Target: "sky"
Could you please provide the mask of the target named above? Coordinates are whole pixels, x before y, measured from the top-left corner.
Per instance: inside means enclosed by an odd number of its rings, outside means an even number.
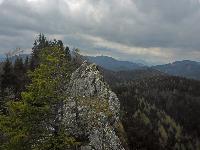
[[[39,33],[44,33],[50,39],[59,39],[72,48],[80,48],[82,55],[106,55],[114,57],[118,59],[131,61],[142,60],[152,64],[159,64],[188,59],[191,60],[200,61],[200,0],[0,0],[0,54],[4,54],[17,48],[20,48],[30,53],[34,40]]]

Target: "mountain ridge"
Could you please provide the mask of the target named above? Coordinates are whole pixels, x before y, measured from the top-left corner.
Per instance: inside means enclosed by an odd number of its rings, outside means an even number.
[[[191,79],[200,80],[200,62],[195,61],[191,60],[181,60],[166,64],[157,65],[149,67],[146,63],[145,65],[141,63],[136,63],[129,61],[124,61],[118,60],[112,57],[108,56],[80,56],[85,60],[86,60],[91,63],[94,63],[103,68],[107,70],[108,70],[116,72],[134,72],[132,71],[137,70],[141,71],[142,70],[146,71],[149,69],[148,68],[162,72],[165,74],[176,76],[185,77]],[[22,54],[18,56],[14,56],[10,58],[13,63],[16,59],[16,58],[21,57],[24,61],[26,57],[30,55],[27,54]],[[5,57],[0,57],[0,62],[1,62],[5,61]]]
[[[114,71],[118,71],[133,70],[137,69],[141,67],[146,66],[140,63],[136,63],[128,61],[123,61],[112,58],[114,57],[104,56],[94,56],[96,57],[90,56],[85,56],[85,60],[86,58],[89,62],[94,63],[106,69]]]
[[[153,66],[152,68],[156,69],[167,74],[177,76],[189,78],[193,79],[200,80],[200,63],[195,61],[188,60],[184,60],[182,61],[175,61],[175,62],[162,65]]]
[[[89,56],[85,56],[84,59],[87,59],[89,62],[94,63],[95,63],[105,69],[117,72],[128,71],[126,72],[131,72],[135,70],[147,70],[147,68],[156,70],[165,73],[163,74],[168,74],[170,75],[184,77],[197,80],[200,80],[200,62],[189,60],[176,61],[172,63],[157,65],[149,67],[145,65],[131,62],[129,61],[122,61],[112,58],[114,57],[102,56],[95,56],[97,57]]]

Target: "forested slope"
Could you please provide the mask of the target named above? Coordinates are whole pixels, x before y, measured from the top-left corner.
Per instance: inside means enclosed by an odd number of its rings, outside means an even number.
[[[131,78],[126,78],[126,80],[120,80],[113,82],[109,78],[105,78],[112,86],[112,88],[116,93],[120,100],[123,113],[123,122],[129,138],[130,147],[138,147],[138,149],[172,149],[173,146],[177,145],[176,140],[176,132],[181,132],[182,136],[182,149],[196,149],[199,147],[200,127],[200,120],[198,116],[200,115],[200,82],[195,80],[191,80],[184,78],[165,75],[160,74],[156,76],[143,76],[143,75],[139,78],[135,78],[133,73]],[[168,146],[164,146],[162,140],[160,142],[159,138],[163,139],[162,138],[162,135],[156,132],[160,132],[160,126],[162,126],[162,129],[165,134],[167,141],[166,141]],[[164,124],[168,121],[168,125],[162,125]],[[138,120],[138,114],[141,120],[144,121]],[[189,148],[192,144],[194,148]],[[154,137],[159,136],[156,138]]]

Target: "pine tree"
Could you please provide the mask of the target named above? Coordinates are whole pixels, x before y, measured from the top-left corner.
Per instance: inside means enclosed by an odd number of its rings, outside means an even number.
[[[38,39],[36,39],[33,45],[31,58],[30,61],[30,69],[33,70],[39,65],[39,54],[42,49],[49,46],[49,42],[44,35],[45,34],[40,33],[38,37]]]
[[[71,69],[65,55],[64,51],[58,46],[48,47],[43,49],[39,55],[40,63],[38,67],[30,74],[31,79],[31,83],[28,87],[27,91],[22,93],[22,97],[21,101],[11,101],[9,104],[9,116],[0,116],[0,128],[7,136],[8,141],[3,144],[1,148],[5,149],[12,149],[25,150],[30,149],[39,150],[54,149],[63,150],[74,144],[74,139],[68,136],[65,131],[60,122],[62,117],[62,111],[61,109],[64,101],[67,95],[65,95],[64,88],[68,82],[71,73]]]
[[[8,58],[7,58],[3,68],[3,71],[1,87],[3,89],[7,88],[11,88],[13,84],[13,76],[14,78],[13,73],[13,69],[12,64]]]
[[[71,61],[71,57],[70,50],[68,46],[66,46],[65,51],[66,59],[69,61]]]
[[[13,95],[13,90],[14,80],[15,76],[14,78],[13,68],[12,64],[8,58],[7,58],[3,67],[3,74],[1,76],[1,91],[0,104],[1,102],[0,106],[0,110],[2,113],[6,113],[6,108],[5,110],[6,106],[5,105],[7,101],[7,99],[11,98]]]
[[[29,57],[27,56],[24,62],[24,64],[26,71],[29,69]]]
[[[33,45],[31,58],[30,59],[30,69],[33,70],[40,64],[39,54],[42,49],[48,47],[52,47],[56,46],[63,50],[65,49],[64,46],[63,42],[61,40],[57,40],[55,39],[52,41],[48,41],[46,37],[45,38],[44,34],[40,33],[38,37],[38,39],[36,39]],[[66,54],[67,61],[68,60],[70,61],[71,56],[70,55],[69,48]],[[66,47],[66,51],[67,49],[69,47]]]
[[[22,58],[19,58],[19,57],[15,60],[14,67],[14,74],[15,78],[14,83],[14,88],[15,98],[20,98],[20,94],[24,89],[25,91],[26,79],[26,67],[24,65]]]

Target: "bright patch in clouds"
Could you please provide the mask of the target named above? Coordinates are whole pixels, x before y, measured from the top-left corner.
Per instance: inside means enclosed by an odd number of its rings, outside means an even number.
[[[81,1],[73,0],[65,0],[65,1],[69,7],[71,9],[69,10],[76,11],[80,9],[83,2],[84,1],[79,2]]]
[[[2,4],[4,0],[0,0],[0,6]]]

